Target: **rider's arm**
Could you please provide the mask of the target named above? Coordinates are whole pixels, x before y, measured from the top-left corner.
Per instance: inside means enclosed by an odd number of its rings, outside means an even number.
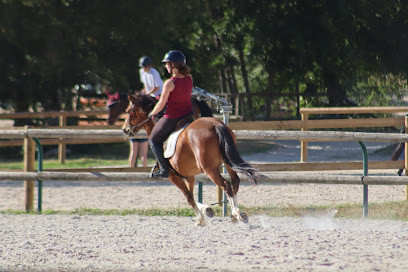
[[[164,83],[162,92],[159,100],[153,109],[149,114],[149,116],[153,116],[159,113],[163,110],[167,103],[168,98],[171,92],[172,91],[173,91],[175,87],[174,82],[170,79]]]
[[[159,89],[159,87],[155,87],[150,90],[147,90],[147,88],[145,93],[148,95],[155,92]]]

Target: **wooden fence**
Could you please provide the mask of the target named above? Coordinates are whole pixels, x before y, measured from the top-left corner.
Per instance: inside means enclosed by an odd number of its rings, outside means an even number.
[[[316,129],[361,128],[388,127],[400,127],[405,125],[405,117],[378,118],[340,119],[331,119],[309,120],[310,115],[322,114],[326,115],[341,114],[382,113],[404,114],[408,113],[408,107],[349,107],[345,108],[300,108],[301,120],[277,121],[234,122],[230,122],[229,125],[233,130],[297,130],[306,131]],[[65,111],[56,112],[23,113],[5,114],[0,114],[0,119],[39,118],[59,117],[59,128],[96,129],[120,128],[120,126],[88,126],[84,127],[72,126],[66,126],[68,117],[93,117],[106,118],[108,111]],[[64,163],[66,155],[66,144],[96,143],[107,142],[116,142],[127,141],[123,139],[83,139],[55,138],[40,141],[44,145],[53,145],[58,144],[59,148],[59,159],[61,163]],[[300,162],[307,162],[308,152],[307,153],[308,140],[301,140],[301,145]],[[1,141],[0,146],[13,145],[23,145],[23,140]],[[380,167],[381,170],[384,167],[396,168],[395,163],[383,162],[385,163],[376,163],[374,167]],[[344,163],[340,163],[340,170],[343,166],[350,170],[350,166],[356,168],[348,162]],[[312,162],[310,170],[319,170],[319,166]]]
[[[127,139],[121,130],[113,129],[95,130],[61,129],[35,129],[27,128],[25,129],[6,129],[1,131],[0,139],[24,139],[25,149],[25,164],[24,171],[27,173],[11,172],[0,172],[0,179],[7,179],[18,180],[25,179],[25,200],[26,210],[30,212],[33,208],[34,194],[34,180],[38,179],[83,180],[145,180],[150,179],[147,173],[133,173],[103,172],[81,173],[55,172],[46,171],[38,173],[34,172],[34,159],[35,148],[33,138],[53,138],[57,137],[62,138],[102,138]],[[238,139],[268,139],[291,140],[324,141],[356,141],[361,142],[365,141],[376,142],[408,142],[408,135],[396,133],[374,133],[352,132],[326,131],[303,131],[255,130],[235,130],[234,132]],[[361,177],[350,175],[327,175],[322,177],[298,175],[299,174],[272,175],[265,173],[260,181],[284,183],[282,182],[300,183],[304,182],[323,183],[350,184],[361,184],[365,185],[372,184],[408,184],[408,177]],[[147,136],[142,134],[137,136],[142,138]],[[204,178],[199,176],[198,181]],[[406,170],[408,165],[404,165]]]
[[[301,152],[300,163],[283,163],[261,164],[255,166],[262,171],[300,171],[323,170],[343,170],[362,169],[362,161],[327,163],[328,162],[312,163],[307,163],[307,142],[312,141],[371,141],[394,142],[408,142],[406,135],[396,134],[366,134],[357,132],[309,131],[313,129],[348,128],[389,127],[408,126],[407,117],[381,118],[337,119],[309,120],[309,114],[347,114],[370,113],[408,113],[408,107],[368,107],[364,108],[319,108],[301,109],[302,120],[284,121],[230,122],[229,126],[233,129],[239,139],[258,139],[297,140],[301,141]],[[20,128],[1,130],[0,139],[12,139],[8,141],[1,141],[0,145],[14,144],[24,144],[25,154],[25,165],[24,170],[28,172],[34,171],[34,144],[31,137],[40,138],[41,144],[59,144],[59,156],[62,163],[65,158],[65,145],[69,144],[129,141],[117,127],[107,126],[77,127],[66,127],[66,117],[97,116],[106,116],[107,111],[83,111],[81,112],[54,112],[32,113],[0,114],[0,119],[33,118],[59,117],[59,126],[52,129],[42,129]],[[369,169],[407,169],[406,158],[405,163],[401,161],[394,162],[390,161],[368,162]],[[26,182],[26,195],[30,193],[32,183]],[[95,171],[88,169],[65,169],[64,171]],[[99,169],[99,171],[127,171],[122,169]],[[140,133],[139,138],[145,138],[146,134]]]

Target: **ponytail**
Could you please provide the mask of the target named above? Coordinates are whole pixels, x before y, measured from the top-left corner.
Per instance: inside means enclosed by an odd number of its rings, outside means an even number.
[[[190,69],[186,64],[182,63],[175,63],[175,68],[177,68],[179,72],[180,73],[185,76],[187,76],[191,77]]]

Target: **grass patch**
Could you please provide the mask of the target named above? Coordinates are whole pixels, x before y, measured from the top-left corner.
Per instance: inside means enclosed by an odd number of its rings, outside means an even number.
[[[43,169],[47,169],[47,170],[51,169],[72,168],[86,168],[106,166],[108,167],[113,166],[125,166],[127,167],[129,163],[127,159],[122,159],[118,160],[110,159],[86,158],[80,158],[78,159],[70,159],[66,160],[65,164],[61,165],[59,160],[53,159],[43,161]],[[24,166],[23,167],[23,162],[2,162],[0,165],[0,170],[4,171],[11,170],[23,170]],[[156,162],[152,159],[148,159],[148,165],[153,164]],[[35,165],[35,169],[38,169],[38,162],[36,161]],[[139,160],[139,167],[141,163]]]
[[[49,157],[45,156],[43,163],[43,169],[70,168],[85,168],[105,166],[113,166],[128,165],[129,148],[128,143],[118,143],[116,144],[103,144],[81,145],[71,145],[72,150],[72,154],[68,155],[66,159],[65,164],[61,165],[57,157],[58,156]],[[0,147],[0,170],[4,171],[11,170],[24,170],[23,157],[21,153],[22,149],[21,147],[15,147],[15,149],[10,149],[13,147]],[[273,148],[276,144],[272,141],[268,141],[238,140],[237,147],[241,154],[253,154],[266,151]],[[148,165],[155,164],[155,159],[149,148],[148,157]],[[38,169],[38,162],[36,158],[35,169]],[[140,158],[138,164],[141,165]]]
[[[323,216],[329,214],[334,210],[338,211],[333,215],[336,218],[361,219],[363,215],[363,206],[360,204],[340,204],[342,205],[330,206],[325,205],[319,206],[298,207],[294,206],[280,207],[243,207],[242,209],[253,215],[257,214],[261,214],[273,217],[281,217],[286,216],[291,217],[314,216]],[[400,201],[398,202],[374,203],[369,203],[368,210],[368,219],[393,220],[399,220],[408,221],[408,201]]]
[[[341,204],[343,205],[329,206],[325,205],[319,206],[295,207],[297,206],[277,207],[250,207],[240,206],[241,210],[246,212],[249,216],[258,215],[265,215],[273,217],[292,217],[315,216],[325,216],[335,210],[334,218],[358,219],[362,219],[362,205],[356,204]],[[162,209],[158,208],[138,209],[126,209],[122,210],[116,209],[109,209],[105,210],[101,209],[81,208],[71,211],[61,211],[51,210],[43,211],[43,214],[56,214],[83,215],[118,215],[122,216],[129,215],[156,216],[172,216],[195,217],[193,209],[189,208],[174,208]],[[408,221],[408,201],[398,201],[400,202],[372,203],[369,204],[368,219],[389,220],[399,220]],[[37,214],[37,212],[27,213],[23,211],[10,210],[0,211],[0,214],[13,214],[17,215],[24,214]],[[216,217],[222,217],[222,207],[213,206]]]
[[[68,168],[76,168],[93,167],[106,165],[110,166],[121,165],[128,165],[128,160],[112,160],[92,158],[82,158],[78,159],[67,159],[63,166],[58,160],[54,159],[47,160],[43,160],[43,168],[45,169]],[[23,170],[23,162],[2,162],[0,165],[0,170]],[[38,163],[36,160],[35,169],[39,168],[38,167]]]

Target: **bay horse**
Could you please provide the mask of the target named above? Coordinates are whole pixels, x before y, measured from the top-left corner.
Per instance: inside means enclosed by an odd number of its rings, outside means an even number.
[[[240,179],[237,172],[243,173],[248,179],[256,184],[257,179],[260,174],[256,169],[242,159],[236,147],[236,139],[231,129],[218,119],[211,117],[203,117],[195,120],[183,130],[178,138],[174,155],[169,160],[172,169],[169,172],[169,180],[180,189],[186,198],[188,203],[194,210],[197,217],[197,225],[202,226],[206,224],[203,211],[206,207],[200,203],[196,203],[194,199],[193,192],[195,179],[194,176],[200,173],[204,173],[217,185],[225,192],[228,197],[231,208],[231,218],[233,222],[241,221],[247,223],[248,219],[246,213],[240,212],[237,201],[237,195],[240,183]],[[126,112],[128,113],[123,130],[126,135],[133,135],[143,127],[149,136],[155,124],[155,122],[147,117],[149,112],[153,109],[154,105],[149,102],[150,100],[146,95],[139,94],[135,95],[127,95],[130,102]],[[231,181],[224,179],[220,173],[220,167],[223,162],[231,178]]]
[[[107,121],[109,125],[113,125],[120,118],[121,114],[125,112],[129,104],[128,93],[116,93],[118,92],[112,94],[106,91],[108,98],[108,102],[107,107],[108,105],[109,115]],[[194,98],[192,98],[194,113],[196,119],[200,117],[213,117],[212,111],[205,101]],[[157,99],[151,96],[150,97],[152,103],[157,103]]]

